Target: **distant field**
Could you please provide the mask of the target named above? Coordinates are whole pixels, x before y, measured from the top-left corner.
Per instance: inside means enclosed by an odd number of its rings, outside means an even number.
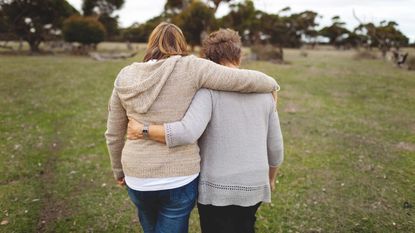
[[[390,63],[380,60],[353,60],[353,51],[343,52],[326,50],[318,51],[307,51],[308,57],[302,57],[299,50],[285,50],[286,58],[290,64],[278,65],[266,62],[245,62],[244,68],[257,69],[275,77],[282,87],[279,99],[279,109],[285,143],[285,159],[271,205],[263,205],[258,213],[257,233],[293,232],[415,232],[415,73],[393,67]],[[0,232],[140,232],[134,208],[125,190],[116,186],[111,173],[104,137],[108,101],[116,74],[125,65],[141,59],[142,51],[138,58],[122,61],[98,62],[88,58],[68,56],[0,56],[0,222]],[[191,233],[200,232],[196,208],[191,219]]]
[[[103,42],[98,45],[98,50],[101,51],[109,51],[107,52],[114,51],[126,51],[128,50],[127,43],[109,42]],[[19,42],[17,41],[11,41],[7,43],[7,46],[12,48],[14,51],[18,51],[19,47]],[[146,44],[144,43],[131,43],[132,48],[134,49],[141,50],[145,48]],[[42,43],[39,48],[45,51],[48,51],[50,47],[49,48],[50,43]],[[24,42],[22,45],[22,51],[27,53],[30,49],[28,43]],[[6,52],[10,51],[10,49],[2,48],[0,46],[0,52]],[[58,48],[57,48],[53,50],[57,52],[59,52],[63,50]],[[5,41],[0,41],[0,45],[4,45]]]

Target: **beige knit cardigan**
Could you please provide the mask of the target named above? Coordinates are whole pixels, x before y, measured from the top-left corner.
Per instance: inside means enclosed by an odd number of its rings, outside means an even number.
[[[139,63],[134,63],[122,69],[118,75],[114,84],[114,88],[109,103],[109,112],[105,136],[110,156],[112,168],[115,178],[120,178],[126,175],[141,178],[153,178],[183,176],[195,174],[200,171],[200,162],[199,149],[197,144],[169,148],[165,145],[149,140],[126,140],[125,136],[129,117],[143,123],[158,124],[180,120],[184,115],[198,89],[203,88],[226,91],[247,92],[270,92],[277,89],[278,85],[274,79],[260,72],[240,69],[234,69],[219,65],[210,61],[192,56],[175,56],[155,62]]]

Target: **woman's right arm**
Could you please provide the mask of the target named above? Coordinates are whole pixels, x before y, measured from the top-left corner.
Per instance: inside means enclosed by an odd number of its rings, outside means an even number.
[[[210,91],[206,89],[200,89],[194,97],[190,106],[182,120],[180,121],[169,123],[164,124],[164,126],[166,133],[165,137],[167,146],[172,147],[183,145],[192,144],[198,140],[205,130],[211,118],[213,108],[212,105],[212,99]]]
[[[112,168],[113,174],[114,172],[114,177],[118,180],[124,177],[123,169],[121,162],[121,156],[125,141],[125,137],[127,126],[128,121],[125,110],[121,104],[121,102],[115,90],[114,90],[109,101],[108,112],[107,129],[105,133],[106,141],[110,157]]]
[[[205,88],[223,91],[231,91],[249,93],[268,93],[279,89],[277,82],[272,78],[261,72],[257,71],[242,69],[232,68],[220,65],[208,60],[199,58],[192,56],[191,62],[193,70],[192,74],[198,77],[196,85],[196,89]]]

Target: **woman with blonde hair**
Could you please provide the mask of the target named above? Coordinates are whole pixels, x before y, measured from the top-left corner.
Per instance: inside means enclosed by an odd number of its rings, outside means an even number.
[[[181,29],[171,23],[161,23],[153,31],[150,36],[143,62],[137,62],[127,66],[120,71],[114,83],[114,89],[110,98],[106,137],[113,172],[115,177],[120,184],[126,183],[129,196],[138,209],[138,216],[142,227],[145,233],[158,232],[173,232],[184,233],[188,231],[188,219],[196,201],[200,168],[199,146],[195,143],[169,148],[162,144],[150,140],[125,140],[128,118],[144,123],[142,131],[144,139],[148,138],[148,125],[161,124],[180,120],[184,115],[190,104],[195,93],[201,88],[207,88],[215,90],[242,92],[270,92],[276,90],[278,86],[275,80],[260,72],[226,67],[207,60],[188,55],[186,42]]]

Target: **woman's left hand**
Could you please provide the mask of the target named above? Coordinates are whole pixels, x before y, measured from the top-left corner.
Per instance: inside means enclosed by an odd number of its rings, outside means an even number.
[[[129,119],[127,131],[127,139],[130,140],[134,140],[143,139],[143,135],[142,132],[143,128],[143,124],[142,124],[135,120],[131,118],[127,118]]]
[[[121,187],[125,186],[125,177],[120,177],[122,178],[117,179],[117,184]]]

